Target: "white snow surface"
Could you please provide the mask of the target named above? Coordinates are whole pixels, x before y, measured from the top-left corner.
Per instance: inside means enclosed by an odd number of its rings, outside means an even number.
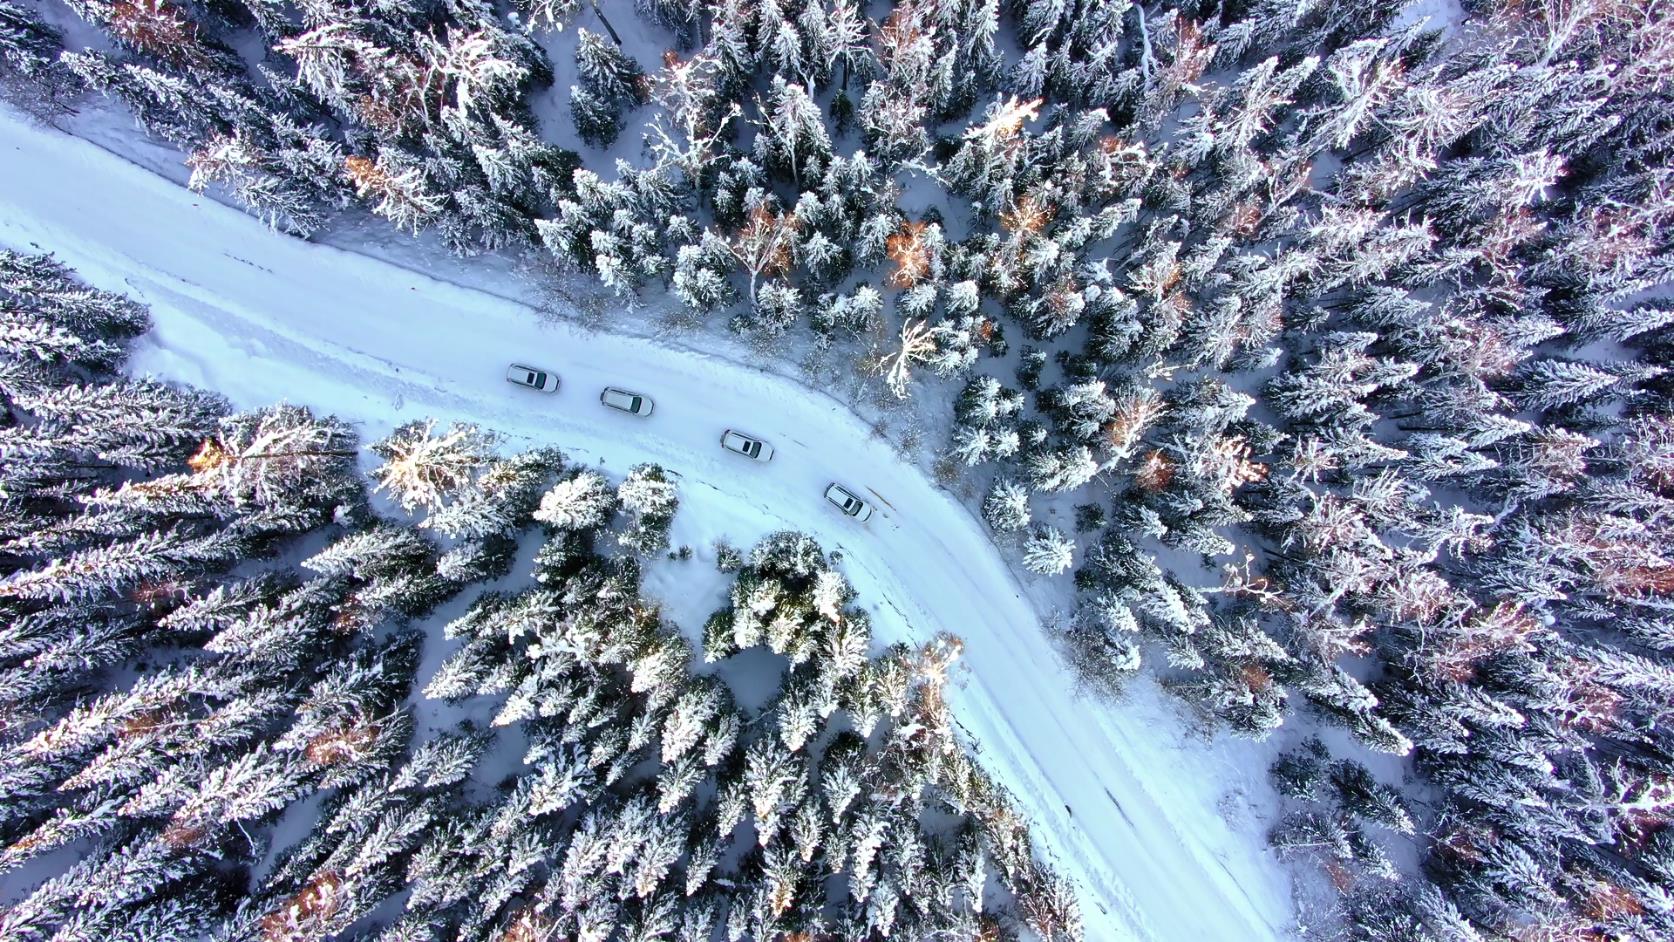
[[[1272,801],[1265,779],[1271,749],[1205,736],[1150,681],[1138,680],[1123,703],[1108,707],[1079,697],[1041,627],[1041,612],[1063,593],[1021,586],[976,518],[832,397],[742,364],[639,337],[590,332],[541,318],[521,304],[345,250],[275,235],[259,222],[84,141],[0,110],[0,246],[54,253],[95,286],[126,293],[149,306],[156,326],[136,347],[132,369],[216,390],[246,409],[285,400],[356,421],[369,442],[401,422],[422,417],[475,422],[503,433],[511,446],[557,444],[570,459],[621,474],[632,464],[654,460],[679,474],[681,502],[673,539],[699,549],[699,562],[653,564],[646,587],[689,635],[720,601],[720,589],[703,584],[710,541],[724,537],[743,549],[778,528],[802,530],[842,555],[841,566],[872,611],[880,641],[922,638],[943,629],[963,637],[965,670],[949,699],[985,766],[1012,791],[1031,822],[1038,849],[1080,887],[1089,941],[1246,942],[1291,936],[1290,880],[1261,841]],[[642,420],[602,408],[596,395],[606,383],[645,393],[656,400],[655,416]],[[878,512],[863,526],[837,514],[820,496],[833,479],[876,503]],[[777,449],[771,464],[757,464],[722,451],[718,439],[728,426],[764,438]],[[555,371],[563,381],[555,396],[514,387],[503,378],[511,360]]]

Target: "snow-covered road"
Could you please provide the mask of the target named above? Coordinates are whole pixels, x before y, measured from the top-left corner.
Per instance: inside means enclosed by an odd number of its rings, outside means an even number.
[[[1112,710],[1079,700],[1040,629],[1037,613],[975,519],[833,399],[739,364],[638,339],[544,323],[527,307],[342,250],[274,235],[253,219],[147,172],[83,140],[34,126],[0,110],[0,245],[53,251],[95,285],[126,292],[150,305],[157,326],[135,358],[140,368],[218,390],[243,407],[288,400],[359,421],[369,441],[398,422],[421,416],[471,420],[517,439],[560,445],[574,460],[601,462],[618,474],[640,461],[656,461],[681,473],[682,515],[691,507],[742,545],[775,528],[801,528],[843,554],[843,565],[887,637],[945,629],[964,637],[968,678],[952,698],[959,718],[980,743],[985,764],[1014,791],[1034,823],[1038,843],[1083,889],[1089,939],[1224,942],[1282,938],[1290,921],[1287,881],[1254,840],[1231,829],[1214,808],[1221,781],[1262,774],[1233,768],[1226,754],[1206,742],[1184,742],[1184,726],[1150,697],[1144,708]],[[865,526],[839,516],[819,496],[831,479],[877,499],[878,513]],[[603,409],[596,394],[606,382],[645,392],[656,399],[655,417],[640,420]],[[778,449],[772,464],[757,465],[721,451],[718,438],[729,425],[764,438]],[[509,360],[553,369],[564,381],[552,397],[510,386],[502,377]]]

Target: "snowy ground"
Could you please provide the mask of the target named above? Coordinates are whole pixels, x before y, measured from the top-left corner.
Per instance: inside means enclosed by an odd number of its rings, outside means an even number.
[[[674,540],[700,549],[700,561],[654,565],[647,589],[665,599],[670,617],[694,634],[720,592],[692,591],[716,537],[746,547],[772,529],[800,528],[838,552],[885,640],[947,629],[965,638],[966,677],[952,702],[990,770],[1013,790],[1034,824],[1038,844],[1083,888],[1089,940],[1260,940],[1286,937],[1291,923],[1289,882],[1261,842],[1272,798],[1265,782],[1266,749],[1204,738],[1146,681],[1117,709],[1079,700],[1040,629],[1040,613],[1064,597],[1063,584],[1021,586],[990,543],[980,523],[833,398],[739,364],[641,338],[589,332],[539,320],[526,306],[348,251],[276,236],[255,221],[79,139],[0,115],[0,245],[52,251],[97,286],[125,292],[150,305],[156,324],[133,358],[136,369],[218,390],[243,407],[287,400],[356,420],[369,441],[401,421],[424,416],[473,421],[505,433],[512,445],[557,443],[571,458],[621,473],[633,463],[656,460],[683,476]],[[876,500],[880,512],[865,526],[838,516],[819,496],[832,479]],[[778,449],[771,465],[757,466],[719,450],[718,437],[729,426],[761,436]],[[608,382],[655,397],[656,414],[642,420],[604,410],[595,395]],[[502,377],[511,360],[553,369],[565,384],[553,397],[511,387]]]

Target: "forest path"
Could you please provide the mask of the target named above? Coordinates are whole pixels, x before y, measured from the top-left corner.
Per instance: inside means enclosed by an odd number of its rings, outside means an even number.
[[[1082,887],[1089,941],[1248,942],[1285,937],[1291,919],[1288,882],[1255,837],[1234,831],[1212,805],[1228,782],[1258,780],[1266,769],[1243,767],[1236,746],[1187,740],[1186,726],[1147,681],[1116,709],[1080,699],[1040,627],[1040,617],[974,517],[829,396],[728,361],[646,340],[541,321],[528,307],[348,251],[273,234],[259,222],[84,141],[0,112],[0,245],[53,252],[95,286],[122,291],[151,306],[156,328],[137,347],[133,368],[217,390],[243,408],[287,400],[356,421],[368,442],[414,417],[472,421],[505,433],[514,444],[556,444],[574,460],[622,473],[632,464],[653,460],[680,472],[688,504],[679,513],[724,521],[724,533],[742,546],[777,528],[802,529],[837,551],[885,641],[949,630],[965,639],[963,683],[949,696],[961,724],[979,741],[983,762],[1015,795],[1034,827],[1037,845]],[[829,480],[890,495],[868,526],[840,517],[820,496]],[[640,390],[657,399],[655,416],[642,420],[601,408],[596,392],[608,382]],[[775,444],[775,460],[761,466],[721,451],[721,430],[735,424]],[[556,371],[564,384],[555,396],[535,393],[504,382],[505,366],[513,360]]]

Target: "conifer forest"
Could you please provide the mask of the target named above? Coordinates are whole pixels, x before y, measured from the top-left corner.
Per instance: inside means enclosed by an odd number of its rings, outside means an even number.
[[[1674,0],[0,0],[0,367],[0,942],[1126,942],[1656,942],[1674,930]],[[132,260],[124,181],[101,213],[25,217],[39,179],[98,184],[33,155],[66,142],[142,170],[181,215],[148,218],[144,241],[170,247],[224,205],[253,217],[213,263],[307,302],[309,319],[269,316],[180,249],[172,272]],[[413,364],[463,360],[502,323],[460,301],[456,317],[359,308],[284,261],[298,245],[379,279],[397,267],[522,306],[516,318],[581,326],[568,350],[508,343],[494,368],[423,374]],[[656,376],[602,410],[582,376]],[[373,317],[392,325],[384,351],[326,334]],[[709,386],[759,399],[749,415],[702,416]],[[1153,693],[1170,722],[1114,727]]]

